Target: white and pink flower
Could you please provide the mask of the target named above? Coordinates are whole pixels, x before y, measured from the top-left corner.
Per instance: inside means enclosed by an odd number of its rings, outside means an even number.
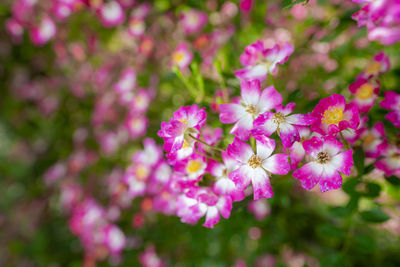
[[[220,116],[221,123],[235,123],[230,133],[235,135],[241,139],[246,140],[250,137],[250,134],[253,127],[253,121],[258,118],[259,115],[274,108],[282,103],[282,96],[277,92],[273,86],[270,86],[261,91],[260,80],[254,80],[250,81],[241,81],[241,89],[242,103],[240,104],[233,103],[227,104],[219,104]]]
[[[183,43],[178,45],[172,54],[172,58],[171,65],[179,67],[179,69],[183,70],[184,69],[188,67],[191,62],[193,58],[193,54],[189,49],[187,45],[188,44]]]
[[[347,104],[344,96],[338,94],[334,94],[326,98],[321,99],[314,109],[311,114],[315,117],[315,121],[311,126],[311,131],[315,131],[322,135],[334,135],[346,129],[350,128],[356,130],[360,122],[359,112],[357,106],[353,103]]]
[[[105,27],[113,27],[122,24],[125,18],[125,15],[123,10],[120,4],[116,1],[109,1],[111,2],[104,3],[99,10],[99,14],[102,22]]]
[[[202,30],[202,29],[207,23],[207,14],[196,9],[192,8],[183,12],[181,16],[181,20],[182,26],[184,30],[187,34],[193,34],[198,32]]]
[[[380,87],[378,82],[373,81],[362,78],[358,78],[355,82],[350,85],[349,88],[350,91],[354,96],[353,102],[358,106],[360,112],[368,112],[371,108],[376,102],[379,93]]]
[[[286,62],[291,54],[293,53],[294,49],[293,45],[286,43],[281,46],[277,44],[270,48],[266,48],[261,40],[247,46],[244,53],[240,57],[240,61],[245,68],[235,71],[235,75],[240,79],[257,79],[264,80],[268,73],[274,73],[276,70],[278,64],[282,64]]]
[[[283,175],[287,174],[290,169],[287,154],[272,154],[275,148],[275,142],[274,140],[264,136],[256,136],[256,152],[254,152],[250,145],[237,138],[234,139],[233,143],[228,146],[227,149],[228,154],[238,162],[240,166],[238,169],[230,173],[230,177],[235,183],[239,190],[245,190],[250,183],[253,185],[254,198],[255,200],[263,197],[270,198],[273,196],[273,191],[271,186],[269,174],[278,174]]]
[[[293,177],[301,181],[302,187],[309,190],[315,187],[315,185],[319,183],[320,191],[325,192],[331,190],[340,188],[342,185],[342,177],[340,173],[350,175],[352,164],[353,166],[353,150],[348,150],[341,152],[343,145],[334,137],[331,136],[327,137],[314,137],[303,142],[303,146],[306,153],[310,158],[312,160],[293,172]]]
[[[292,146],[295,141],[300,141],[300,134],[298,128],[300,126],[307,126],[314,122],[315,118],[308,114],[296,114],[290,115],[293,111],[296,103],[290,103],[285,106],[280,105],[275,108],[276,113],[270,112],[266,112],[262,114],[255,120],[253,124],[254,128],[252,131],[253,135],[263,134],[267,136],[271,135],[275,132],[277,132],[281,140],[284,147],[288,148]]]
[[[400,95],[393,91],[386,91],[384,95],[384,99],[380,104],[381,108],[392,110],[391,112],[386,115],[385,116],[386,119],[393,123],[393,124],[396,128],[400,128]]]

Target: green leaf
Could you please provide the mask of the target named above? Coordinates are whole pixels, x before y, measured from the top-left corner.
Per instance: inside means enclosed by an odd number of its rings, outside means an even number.
[[[360,213],[361,218],[366,221],[368,222],[375,223],[381,223],[391,218],[390,217],[389,215],[388,215],[383,211],[379,208],[373,208],[373,209],[361,212]]]
[[[400,178],[398,178],[395,176],[389,176],[391,177],[386,177],[386,180],[391,184],[396,186],[400,186]]]
[[[356,235],[355,238],[355,248],[362,253],[370,253],[376,250],[376,245],[374,239],[369,236],[363,235]]]
[[[367,184],[366,182],[366,192],[363,193],[362,196],[372,198],[378,197],[380,193],[381,189],[381,186],[378,184],[372,182],[368,182]]]

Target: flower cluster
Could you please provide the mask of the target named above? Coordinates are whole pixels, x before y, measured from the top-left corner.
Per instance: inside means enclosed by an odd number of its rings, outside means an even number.
[[[400,3],[395,0],[353,0],[353,2],[358,3],[362,3],[363,7],[357,12],[353,14],[352,18],[357,21],[359,27],[365,26],[368,31],[368,40],[376,40],[387,46],[392,45],[400,41],[400,22],[397,15],[400,10]]]

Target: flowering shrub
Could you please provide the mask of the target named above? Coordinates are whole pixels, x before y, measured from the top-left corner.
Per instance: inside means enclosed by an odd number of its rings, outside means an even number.
[[[0,182],[1,201],[0,224],[5,231],[0,242],[0,265],[21,266],[176,266],[398,266],[400,245],[400,95],[399,54],[399,0],[314,1],[290,0],[263,1],[245,0],[235,1],[39,0],[7,0],[0,4],[0,21],[5,25],[0,31],[0,84],[4,90],[0,105],[0,168],[3,177]]]

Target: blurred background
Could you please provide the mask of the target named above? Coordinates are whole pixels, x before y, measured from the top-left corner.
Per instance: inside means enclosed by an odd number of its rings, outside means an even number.
[[[120,182],[124,172],[131,164],[133,154],[143,149],[142,141],[146,137],[154,138],[159,145],[163,142],[157,135],[161,122],[169,120],[173,111],[184,105],[197,104],[207,109],[209,126],[221,128],[216,107],[222,101],[217,92],[223,88],[228,89],[233,97],[240,95],[240,83],[232,73],[241,67],[239,58],[246,46],[258,40],[268,44],[288,42],[294,45],[295,52],[269,83],[273,83],[287,102],[296,102],[296,110],[305,113],[311,111],[319,99],[336,92],[350,97],[348,87],[379,51],[383,50],[390,58],[392,68],[380,78],[383,90],[397,90],[400,83],[399,45],[386,46],[367,40],[365,28],[359,28],[351,17],[361,6],[350,1],[283,1],[157,0],[151,1],[109,0],[2,0],[0,7],[0,266],[307,266],[400,266],[400,180],[396,177],[385,177],[366,162],[362,153],[356,153],[356,175],[345,179],[343,188],[332,192],[305,191],[291,175],[271,179],[275,194],[273,198],[253,201],[251,196],[233,205],[231,218],[222,220],[212,229],[182,223],[172,212],[155,208],[156,197],[151,194],[132,197],[126,196]],[[99,238],[98,233],[84,234],[81,218],[106,221],[105,236],[111,231],[109,243],[93,247],[93,242]],[[194,57],[187,66],[181,66],[173,56],[176,48],[184,42]],[[383,120],[384,111],[376,107],[368,113],[370,125]],[[135,94],[118,94],[115,84],[122,79],[126,80],[120,88],[135,87]],[[386,121],[387,134],[395,136],[399,131]],[[191,91],[190,84],[196,84],[200,78],[203,84],[201,91]],[[123,238],[123,248],[114,250],[112,244],[119,244]],[[223,148],[232,141],[230,137],[223,140]],[[134,98],[136,106],[125,105]],[[224,132],[228,134],[230,127],[225,125]]]

